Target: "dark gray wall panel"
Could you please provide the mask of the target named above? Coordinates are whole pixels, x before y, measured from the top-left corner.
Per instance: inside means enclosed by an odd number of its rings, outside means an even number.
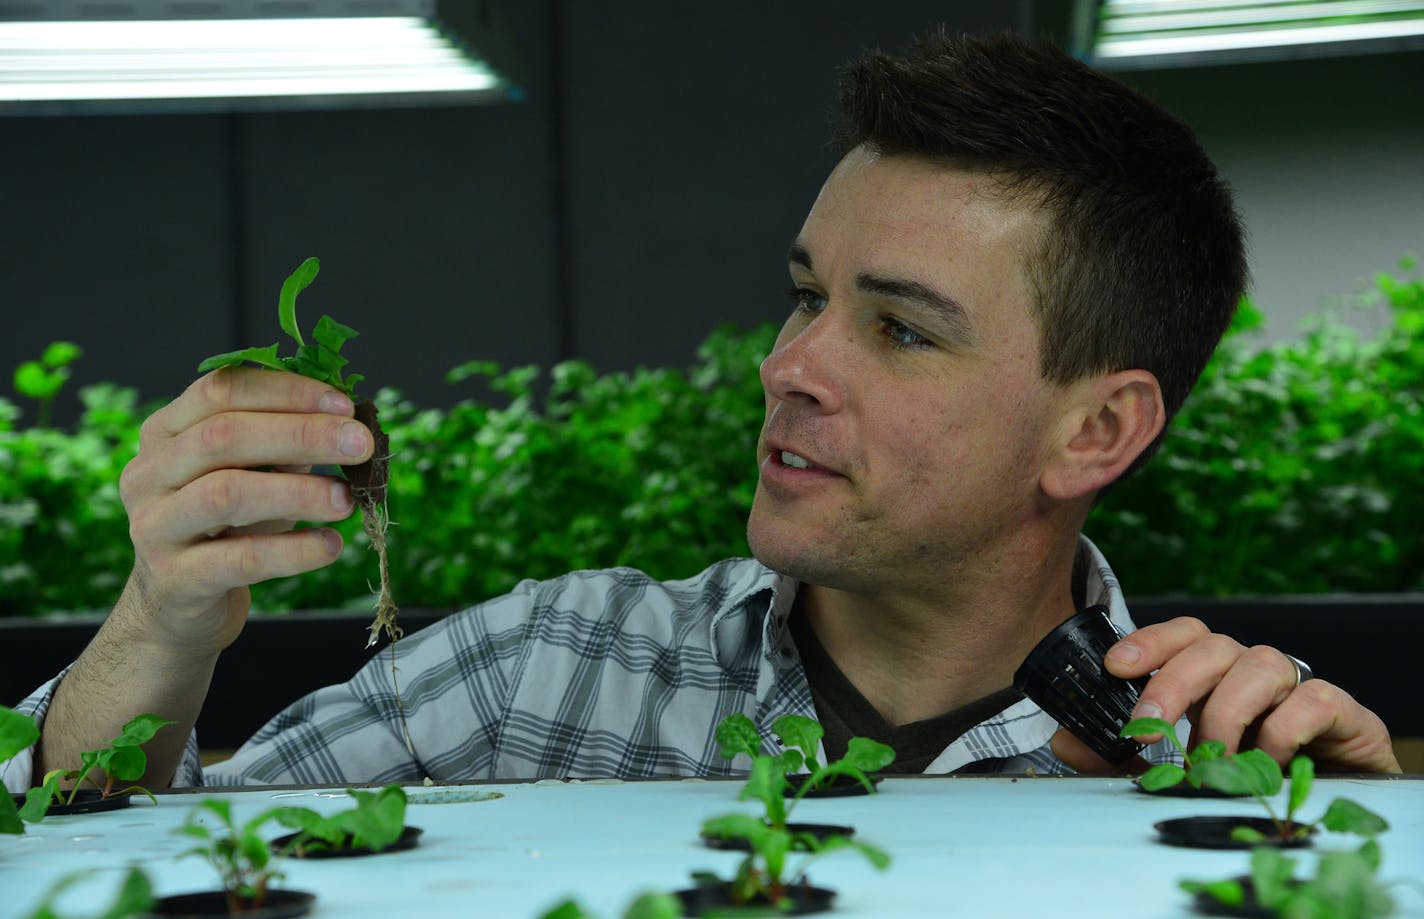
[[[113,380],[136,386],[153,398],[177,394],[203,349],[224,345],[230,293],[222,121],[217,117],[0,118],[0,305],[7,329],[0,339],[0,394],[12,396],[10,372],[19,361],[37,357],[50,341],[67,338],[85,347],[85,357],[76,367],[75,382]],[[59,416],[73,415],[77,403],[71,393],[57,407]]]
[[[1017,27],[1018,4],[904,2],[880,4],[794,0],[683,4],[631,0],[620,3],[563,3],[570,200],[571,280],[574,297],[573,343],[577,353],[601,366],[691,362],[696,345],[719,323],[779,322],[788,311],[785,251],[832,164],[828,123],[836,69],[868,47],[901,50],[910,38],[945,20],[955,29],[984,32]]]

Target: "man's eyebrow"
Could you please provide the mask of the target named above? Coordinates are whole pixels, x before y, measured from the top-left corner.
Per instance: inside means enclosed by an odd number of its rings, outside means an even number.
[[[788,262],[799,265],[809,270],[813,269],[811,256],[805,247],[798,242],[794,242],[789,246],[788,257]]]
[[[890,278],[864,273],[857,275],[857,288],[866,293],[911,302],[928,310],[942,323],[953,338],[965,344],[972,344],[974,340],[974,330],[966,310],[957,300],[921,282],[906,279]]]

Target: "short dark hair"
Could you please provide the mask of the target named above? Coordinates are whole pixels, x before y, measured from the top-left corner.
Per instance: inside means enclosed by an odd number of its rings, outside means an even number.
[[[1007,196],[1027,195],[1046,210],[1048,222],[1037,252],[1028,261],[1040,331],[1040,366],[1043,377],[1063,384],[1094,374],[1133,368],[1147,369],[1160,381],[1169,421],[1181,406],[1230,323],[1248,277],[1242,227],[1228,187],[1188,127],[1146,97],[1047,44],[1033,45],[1009,34],[989,37],[952,36],[942,30],[917,42],[903,58],[872,51],[844,70],[838,138],[844,152],[862,145],[881,155],[919,157],[995,176]],[[1143,452],[1134,468],[1156,450],[1156,442]]]

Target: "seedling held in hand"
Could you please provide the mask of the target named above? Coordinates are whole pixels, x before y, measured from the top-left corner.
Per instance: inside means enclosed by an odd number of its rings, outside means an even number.
[[[298,344],[295,356],[278,357],[278,344],[243,349],[209,357],[197,367],[200,373],[251,362],[270,369],[294,372],[328,384],[356,402],[355,387],[364,377],[358,374],[342,375],[342,369],[350,362],[340,354],[342,346],[359,333],[323,314],[313,330],[314,345],[306,343],[296,320],[296,297],[316,279],[320,261],[309,257],[284,281],[279,297],[278,317],[280,328]],[[379,425],[375,405],[368,401],[356,403],[356,419],[371,429],[376,447],[371,461],[344,468],[354,498],[361,511],[363,529],[377,553],[380,576],[375,618],[371,624],[367,648],[373,646],[382,632],[394,643],[402,634],[397,622],[398,609],[391,594],[386,538],[389,523],[386,500],[389,471],[389,439]]]
[[[100,790],[102,799],[116,794],[141,793],[156,801],[154,795],[147,789],[137,785],[115,788],[120,783],[133,782],[142,777],[147,767],[147,758],[140,745],[150,741],[160,728],[175,723],[152,714],[141,714],[126,724],[119,737],[112,739],[107,748],[81,753],[80,767],[72,770],[56,769],[46,773],[42,785],[28,791],[25,805],[20,810],[21,817],[31,822],[42,820],[51,803],[72,804],[86,781]],[[101,784],[90,774],[96,769],[105,772],[105,781]],[[66,793],[60,786],[60,782],[72,781],[74,786]]]
[[[1264,807],[1280,839],[1285,841],[1306,836],[1318,825],[1328,830],[1372,837],[1388,829],[1388,821],[1348,798],[1335,798],[1320,819],[1309,823],[1297,822],[1295,815],[1307,799],[1313,786],[1314,766],[1310,757],[1298,755],[1290,763],[1290,790],[1285,817],[1278,815],[1268,799],[1280,792],[1285,778],[1279,765],[1269,755],[1256,748],[1226,755],[1223,745],[1211,755],[1204,757],[1198,755],[1190,772],[1199,785],[1231,795],[1252,795]],[[1123,737],[1162,734],[1182,749],[1172,725],[1160,719],[1135,719],[1122,728]],[[1166,787],[1159,782],[1170,784],[1173,773],[1158,766],[1144,773],[1140,781],[1149,788],[1148,779],[1157,771],[1154,787]],[[1247,827],[1237,827],[1232,834],[1234,839],[1244,842],[1261,842],[1267,837]],[[1197,749],[1216,743],[1209,740]]]
[[[271,814],[281,825],[300,831],[282,850],[302,854],[328,849],[335,850],[366,849],[379,852],[399,840],[405,827],[407,795],[399,785],[390,784],[375,792],[363,791],[348,788],[346,793],[356,800],[355,807],[326,816],[308,808],[288,807],[278,808]]]

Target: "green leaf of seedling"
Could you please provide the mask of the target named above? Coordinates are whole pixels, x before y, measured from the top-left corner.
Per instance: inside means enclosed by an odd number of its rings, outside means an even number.
[[[31,746],[39,739],[40,731],[31,717],[0,705],[0,763],[8,760]]]
[[[730,759],[739,754],[745,754],[752,758],[756,757],[760,750],[760,738],[754,723],[745,714],[735,713],[724,717],[715,729],[715,739],[723,757]]]
[[[369,846],[372,850],[379,851],[394,843],[403,832],[407,798],[404,790],[397,785],[388,785],[376,793],[346,789],[358,803],[354,809],[335,814],[332,819],[351,837],[352,847]]]
[[[873,772],[881,770],[893,762],[896,754],[893,748],[868,738],[856,736],[849,740],[846,753],[841,762],[846,763],[863,772]]]
[[[701,833],[715,838],[732,839],[746,839],[749,843],[760,838],[769,830],[764,821],[746,814],[727,814],[705,819],[701,827]]]
[[[260,869],[266,866],[271,857],[271,850],[266,840],[253,829],[245,829],[238,835],[238,843],[241,856],[255,868]]]
[[[240,365],[249,362],[280,371],[286,369],[277,356],[278,344],[265,347],[253,347],[211,356],[198,365],[197,372],[204,373],[224,367]]]
[[[1279,850],[1268,846],[1260,846],[1251,851],[1251,875],[1258,903],[1275,912],[1289,897],[1297,860],[1284,856]]]
[[[817,851],[818,854],[844,849],[858,851],[877,870],[885,870],[891,865],[891,856],[885,850],[866,842],[842,835],[831,835],[823,839]]]
[[[1196,764],[1193,771],[1204,785],[1230,795],[1253,795],[1266,798],[1279,792],[1285,780],[1279,765],[1268,755],[1256,748]]]
[[[1139,786],[1148,791],[1155,791],[1177,785],[1187,777],[1187,771],[1182,767],[1169,763],[1163,763],[1150,768],[1138,778]]]
[[[43,401],[51,400],[60,390],[70,375],[67,367],[54,370],[46,370],[42,364],[36,361],[28,361],[19,365],[14,372],[13,381],[16,391],[27,397]]]
[[[759,756],[753,760],[752,770],[739,796],[739,800],[757,799],[763,802],[767,820],[774,826],[784,825],[786,818],[786,809],[783,793],[787,785],[786,775],[779,761],[773,757]]]
[[[1377,840],[1372,835],[1356,851],[1373,872],[1377,872],[1382,862],[1382,850]]]
[[[1387,892],[1374,876],[1374,869],[1360,853],[1349,851],[1323,852],[1318,863],[1315,878],[1305,884],[1303,893],[1308,896],[1316,910],[1312,915],[1327,919],[1369,919],[1393,913],[1394,905]],[[1294,902],[1287,904],[1286,916],[1295,916]]]
[[[1218,903],[1228,907],[1240,907],[1244,902],[1245,898],[1243,886],[1239,882],[1232,880],[1226,880],[1205,882],[1187,879],[1177,881],[1179,888],[1190,894],[1205,894],[1214,898]]]
[[[623,919],[677,919],[683,914],[681,901],[672,895],[661,893],[645,893],[638,896],[629,906],[624,914]]]
[[[1308,756],[1300,755],[1293,758],[1289,764],[1290,786],[1288,802],[1287,821],[1292,821],[1297,811],[1306,801],[1313,785],[1314,773],[1314,763]]]
[[[1267,839],[1267,836],[1254,828],[1247,826],[1238,826],[1232,828],[1230,832],[1230,837],[1233,841],[1242,843],[1251,844],[1261,843]]]
[[[140,714],[126,724],[122,730],[120,736],[111,741],[111,746],[136,746],[146,743],[151,740],[161,728],[176,723],[152,714]]]
[[[1135,738],[1160,734],[1168,739],[1184,758],[1188,757],[1186,751],[1177,736],[1174,725],[1162,719],[1156,718],[1138,718],[1128,721],[1120,730],[1120,736],[1126,738]]]
[[[539,919],[595,919],[592,913],[588,913],[576,900],[568,899],[559,903],[540,915]]]
[[[106,753],[104,762],[99,764],[113,781],[131,782],[142,777],[146,769],[147,761],[144,751],[139,746],[119,746]]]
[[[0,794],[0,834],[8,834],[15,835],[25,833],[24,822],[21,818],[9,793]]]
[[[136,867],[130,867],[121,884],[116,900],[108,910],[99,919],[118,919],[145,914],[152,908],[154,901],[152,882],[144,871]]]
[[[786,744],[801,751],[809,771],[814,772],[818,769],[817,753],[824,731],[820,724],[813,719],[793,714],[779,716],[772,724],[772,732]]]
[[[46,776],[45,780],[40,786],[29,789],[26,793],[25,803],[20,809],[19,814],[22,819],[30,823],[38,823],[42,822],[50,807],[60,795],[59,784],[61,775],[53,772]]]
[[[1332,832],[1342,832],[1371,837],[1388,830],[1389,824],[1384,818],[1350,799],[1338,798],[1333,800],[1320,820],[1320,824]]]
[[[792,836],[786,829],[773,827],[767,829],[764,835],[757,839],[751,841],[754,849],[762,858],[767,874],[773,885],[779,885],[785,873],[786,861],[793,842]]]
[[[801,752],[795,749],[786,749],[773,758],[783,773],[789,776],[799,773],[805,764],[805,760]]]
[[[319,320],[314,329],[313,336],[324,352],[337,356],[345,342],[360,336],[357,331],[333,319],[329,316],[323,315]]]
[[[307,258],[285,280],[280,291],[278,316],[280,327],[301,346],[305,344],[296,320],[296,302],[298,294],[313,282],[319,271],[319,260],[315,258]]]
[[[1226,754],[1226,746],[1224,742],[1217,740],[1207,740],[1198,745],[1191,753],[1189,759],[1193,764],[1219,758]]]

